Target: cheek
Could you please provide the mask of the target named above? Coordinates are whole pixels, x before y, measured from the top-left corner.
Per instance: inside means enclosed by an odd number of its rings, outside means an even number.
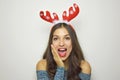
[[[68,43],[67,44],[68,48],[71,53],[72,47],[72,43],[70,42]]]
[[[71,53],[72,47],[72,45],[69,45],[69,50]]]
[[[68,47],[72,47],[72,45],[71,41],[66,41],[65,43]]]
[[[58,44],[57,42],[52,42],[52,44],[53,44],[55,48],[59,45]]]

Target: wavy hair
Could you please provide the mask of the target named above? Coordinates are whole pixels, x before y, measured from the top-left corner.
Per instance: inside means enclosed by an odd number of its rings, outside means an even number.
[[[64,23],[59,23],[55,25],[54,25],[51,30],[51,32],[49,36],[49,39],[48,44],[43,56],[44,57],[42,58],[47,60],[47,71],[49,75],[50,79],[51,80],[55,79],[54,78],[55,72],[56,74],[57,65],[53,58],[53,56],[51,50],[51,46],[52,42],[53,34],[54,33],[56,29],[63,27],[66,28],[66,29],[68,32],[71,38],[72,44],[72,50],[69,57],[67,59],[68,63],[67,76],[67,80],[82,80],[79,78],[79,74],[81,71],[80,65],[82,60],[84,60],[84,56],[80,46],[77,38],[76,33],[72,26],[68,24]]]

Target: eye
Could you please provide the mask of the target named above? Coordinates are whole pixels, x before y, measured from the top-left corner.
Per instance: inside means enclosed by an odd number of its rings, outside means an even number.
[[[70,40],[71,38],[69,36],[64,38],[67,40]]]
[[[53,40],[54,41],[58,40],[58,38],[56,37],[54,37]]]

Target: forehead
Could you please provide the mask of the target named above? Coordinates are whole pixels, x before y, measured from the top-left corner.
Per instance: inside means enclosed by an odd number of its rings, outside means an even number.
[[[66,28],[62,27],[57,29],[56,29],[54,33],[52,34],[55,35],[65,35],[69,34]]]

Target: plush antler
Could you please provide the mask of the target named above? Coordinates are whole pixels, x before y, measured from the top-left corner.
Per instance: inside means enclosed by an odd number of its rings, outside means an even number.
[[[58,15],[55,13],[53,13],[54,18],[52,18],[49,11],[46,11],[46,15],[45,16],[43,11],[40,11],[40,17],[44,20],[49,22],[52,23],[57,20],[59,20]]]
[[[68,12],[64,11],[62,16],[64,21],[68,21],[68,22],[77,16],[79,12],[79,8],[77,4],[74,3],[73,5],[75,9],[75,10],[74,12],[73,7],[70,7],[69,10],[69,15],[67,17],[67,13]]]

